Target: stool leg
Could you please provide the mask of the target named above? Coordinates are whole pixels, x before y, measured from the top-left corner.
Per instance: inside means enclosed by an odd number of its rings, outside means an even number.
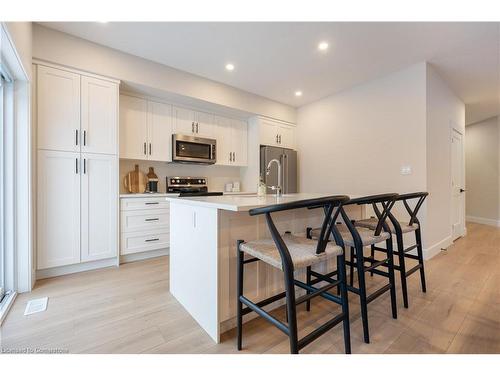
[[[350,250],[350,276],[349,274],[350,280],[350,286],[353,286],[354,280],[354,247],[351,247]]]
[[[408,308],[408,299],[407,282],[406,277],[405,256],[403,238],[402,234],[397,234],[397,239],[398,253],[400,273],[402,293],[403,295],[403,303],[405,308]]]
[[[358,277],[358,282],[361,310],[364,338],[365,343],[369,343],[369,332],[368,321],[367,302],[366,289],[365,278],[364,265],[363,246],[356,246],[356,257]]]
[[[338,273],[338,277],[341,282],[340,285],[340,293],[342,304],[342,313],[344,314],[343,325],[345,352],[347,354],[351,354],[350,326],[349,317],[348,299],[346,274],[345,257],[344,252],[342,255],[337,257]]]
[[[371,256],[374,260],[375,254],[375,245],[371,245]],[[373,271],[370,271],[370,276],[373,277]]]
[[[423,254],[421,236],[421,232],[419,227],[415,232],[417,247],[417,252],[419,260],[419,264],[421,265],[420,272],[422,290],[425,294],[426,290],[426,284],[424,266]]]
[[[394,266],[392,238],[391,238],[386,241],[387,254],[389,263],[388,266],[389,280],[391,285],[390,292],[391,299],[392,315],[394,319],[397,319],[397,312],[396,295],[396,291],[394,271]]]
[[[306,269],[306,283],[307,285],[311,285],[311,266],[308,266]],[[306,311],[310,311],[311,304],[309,299],[307,302],[306,300]],[[307,290],[306,293],[308,295],[311,293]]]
[[[286,297],[286,308],[288,323],[290,346],[290,354],[298,354],[298,335],[297,330],[296,307],[295,291],[294,282],[294,278],[293,271],[285,267],[284,274],[284,278]]]
[[[237,292],[238,296],[237,303],[237,350],[242,350],[242,303],[239,298],[243,295],[243,274],[244,268],[243,257],[243,253],[240,249],[240,244],[245,241],[239,240],[237,242],[237,262],[238,266],[237,271]]]

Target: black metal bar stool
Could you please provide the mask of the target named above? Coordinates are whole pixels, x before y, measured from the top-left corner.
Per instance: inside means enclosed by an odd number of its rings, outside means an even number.
[[[331,234],[338,240],[340,236],[336,229],[335,224],[343,203],[350,199],[346,196],[332,196],[273,205],[250,210],[248,214],[253,215],[265,214],[267,223],[272,239],[264,239],[247,242],[237,240],[237,347],[240,351],[242,347],[242,319],[244,315],[253,311],[272,324],[289,336],[291,353],[296,354],[305,346],[313,341],[341,322],[343,322],[345,352],[349,354],[351,350],[350,343],[349,317],[345,268],[345,257],[343,248],[329,241]],[[274,267],[283,271],[285,291],[259,302],[253,302],[243,295],[244,265],[256,261],[262,261]],[[317,241],[293,235],[288,232],[282,236],[275,227],[271,214],[275,212],[310,207],[321,207],[325,208],[325,217]],[[341,312],[301,339],[298,338],[297,327],[296,306],[319,296],[341,305]],[[332,281],[318,289],[294,278],[294,270],[301,268],[305,268],[325,261],[337,256],[339,267],[339,279]],[[286,299],[287,324],[279,320],[263,309],[263,307],[282,298]],[[310,293],[296,298],[295,291],[295,285]],[[330,289],[337,286],[340,288],[340,296],[329,293]],[[252,257],[245,260],[245,253]]]
[[[368,304],[386,292],[390,290],[392,316],[396,320],[397,314],[392,241],[391,234],[386,220],[398,194],[392,193],[364,197],[353,199],[341,206],[341,214],[344,224],[339,223],[336,225],[345,245],[351,248],[350,260],[345,263],[350,266],[350,283],[348,290],[359,295],[360,299],[362,323],[365,342],[369,344]],[[375,205],[380,204],[382,209],[378,213],[377,224],[374,229],[355,226],[342,207],[355,204],[360,205],[370,204]],[[372,272],[378,275],[388,278],[388,283],[371,294],[367,295],[365,276],[365,272]],[[377,261],[374,257],[365,257],[363,251],[365,246],[371,246],[382,242],[386,243],[386,258]],[[337,271],[333,271],[327,274],[321,274],[308,268],[307,280],[312,285],[321,281],[333,281]],[[307,238],[315,238],[318,234],[318,229],[307,228]],[[356,267],[358,275],[358,289],[353,286],[354,267]],[[387,271],[379,269],[386,266]]]
[[[397,251],[392,252],[399,258],[399,264],[393,267],[400,272],[402,290],[404,307],[408,308],[408,304],[407,277],[419,270],[420,274],[422,291],[426,293],[426,286],[420,223],[418,219],[417,214],[428,194],[427,192],[418,192],[399,195],[396,201],[402,201],[410,217],[409,222],[398,221],[391,211],[388,216],[390,220],[387,223],[392,233],[396,235],[397,243]],[[356,226],[374,229],[377,224],[377,218],[355,221]],[[403,239],[404,233],[415,232],[415,244],[406,248]],[[418,261],[417,265],[410,269],[406,270],[405,258],[413,259]],[[371,257],[375,257],[375,251],[385,251],[385,249],[381,249],[374,245],[371,246]],[[381,215],[378,207],[374,206],[374,210],[377,216]],[[414,208],[411,208],[409,201],[416,200]],[[408,253],[416,249],[417,255]]]

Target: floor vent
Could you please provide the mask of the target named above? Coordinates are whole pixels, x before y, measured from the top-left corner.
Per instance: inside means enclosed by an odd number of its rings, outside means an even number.
[[[45,311],[47,307],[48,299],[48,297],[44,297],[42,298],[36,299],[28,301],[24,314],[25,316]]]

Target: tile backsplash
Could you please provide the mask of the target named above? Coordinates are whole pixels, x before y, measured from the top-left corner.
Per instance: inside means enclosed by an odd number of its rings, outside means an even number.
[[[242,180],[240,173],[241,168],[228,166],[206,165],[175,164],[163,162],[124,159],[120,159],[120,193],[126,193],[123,181],[126,174],[134,169],[135,164],[139,164],[139,169],[145,174],[149,172],[149,167],[154,167],[155,172],[159,179],[159,192],[166,192],[166,176],[177,176],[208,177],[208,187],[210,191],[224,191],[224,184]],[[247,189],[241,185],[241,191],[252,191]]]

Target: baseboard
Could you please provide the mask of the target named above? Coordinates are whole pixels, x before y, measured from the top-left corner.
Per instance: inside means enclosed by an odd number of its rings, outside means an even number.
[[[491,219],[487,218],[472,216],[466,216],[466,221],[481,224],[488,225],[496,227],[500,227],[500,220]]]
[[[42,279],[70,274],[104,268],[108,267],[117,266],[117,260],[115,256],[113,258],[77,264],[46,269],[36,271],[36,279],[38,280]]]
[[[9,311],[12,306],[17,295],[17,294],[18,293],[14,292],[5,297],[4,300],[0,306],[0,326],[1,326],[7,315]]]
[[[149,259],[152,258],[169,255],[169,248],[164,248],[166,249],[162,249],[149,251],[138,253],[123,255],[120,256],[120,264],[132,262]]]
[[[453,242],[451,236],[449,236],[438,242],[423,250],[424,260],[428,260],[439,254],[442,249],[445,249],[449,247]]]

